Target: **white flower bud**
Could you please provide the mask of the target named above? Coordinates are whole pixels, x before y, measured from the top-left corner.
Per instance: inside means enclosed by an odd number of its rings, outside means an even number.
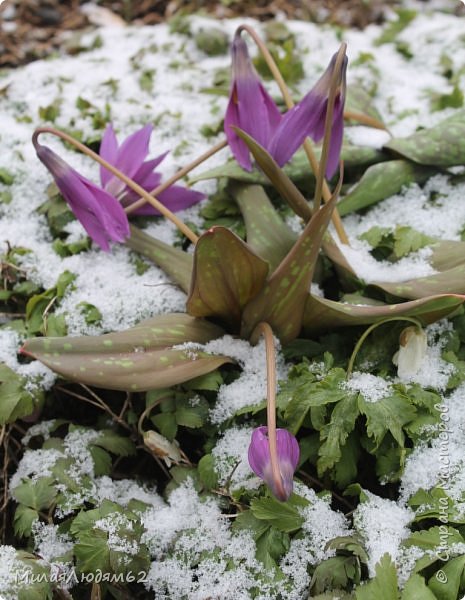
[[[427,350],[427,337],[425,332],[420,327],[414,326],[409,326],[402,331],[399,338],[399,349],[392,358],[393,363],[398,366],[398,376],[402,379],[408,379],[419,371]]]

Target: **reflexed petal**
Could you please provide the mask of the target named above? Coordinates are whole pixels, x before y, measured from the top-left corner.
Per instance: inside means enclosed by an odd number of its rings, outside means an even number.
[[[149,150],[149,143],[152,130],[152,125],[148,124],[133,134],[126,138],[122,144],[118,149],[116,159],[111,163],[132,180],[143,164]],[[125,184],[115,176],[111,174],[105,185],[105,189],[114,196],[117,197],[124,192]]]
[[[317,142],[323,139],[328,98],[332,75],[335,67],[337,54],[335,54],[326,70],[312,89],[303,99],[284,115],[280,124],[275,132],[268,148],[270,153],[279,165],[283,166],[303,143],[308,136]],[[341,70],[339,85],[339,92],[336,97],[333,115],[332,130],[325,176],[331,177],[337,169],[341,150],[343,134],[343,116],[346,87],[346,79],[347,57],[345,57]]]
[[[108,124],[103,135],[99,151],[99,155],[108,162],[113,165],[116,163],[118,154],[118,145],[116,136],[113,128],[111,124]],[[113,176],[113,174],[102,166],[100,166],[100,177],[102,186],[105,187],[105,186]]]
[[[273,133],[281,122],[281,115],[275,103],[262,84],[250,60],[246,44],[239,34],[236,34],[232,46],[232,83],[229,101],[225,116],[224,125],[225,133],[232,151],[240,165],[247,170],[251,170],[251,163],[248,149],[245,144],[237,135],[231,126],[238,126],[266,148]]]
[[[257,476],[263,478],[264,469],[270,464],[270,456],[269,443],[267,435],[267,427],[263,426],[257,428],[252,432],[251,441],[248,452],[248,458],[250,466]]]
[[[238,95],[234,91],[235,87],[234,86],[226,111],[224,121],[224,130],[230,148],[234,156],[241,167],[248,171],[252,171],[252,166],[249,151],[246,145],[237,135],[232,126],[240,127],[240,121],[238,104],[233,98]]]
[[[119,148],[117,160],[115,166],[132,179],[144,161],[149,151],[149,143],[151,134],[153,129],[152,125],[148,124],[133,134],[126,138]]]
[[[279,126],[276,130],[270,143],[268,150],[279,166],[282,166],[291,159],[293,155],[303,143],[308,136],[312,137],[316,142],[317,140],[314,134],[318,127],[319,122],[323,119],[323,131],[327,100],[319,95],[310,92],[297,104],[291,109],[285,113]]]
[[[75,215],[91,238],[104,250],[109,251],[109,240],[121,242],[130,235],[128,220],[123,208],[115,198],[82,176],[52,151],[48,148],[37,144],[36,151],[39,158],[52,174],[60,191]]]

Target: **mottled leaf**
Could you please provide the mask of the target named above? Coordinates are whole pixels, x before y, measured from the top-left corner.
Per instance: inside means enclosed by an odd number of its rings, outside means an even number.
[[[250,136],[238,128],[234,128],[238,136],[245,142],[257,163],[281,196],[286,201],[296,214],[300,216],[306,221],[310,220],[312,213],[311,207],[292,181],[266,150]]]
[[[401,191],[402,187],[410,184],[414,182],[422,183],[436,171],[433,169],[419,166],[404,160],[392,160],[385,162],[379,163],[369,167],[360,180],[350,192],[340,200],[337,206],[339,214],[343,216],[347,214],[367,207],[375,204],[388,197]]]
[[[465,300],[465,296],[456,294],[443,294],[397,304],[377,306],[363,306],[346,304],[314,296],[309,294],[304,311],[303,324],[304,335],[312,335],[341,327],[371,324],[389,317],[403,316],[416,317],[424,324],[429,324],[450,314],[458,308]]]
[[[393,296],[412,300],[440,294],[465,294],[465,242],[445,240],[431,245],[433,252],[430,262],[435,269],[439,272],[432,275],[399,282],[378,282],[371,287],[381,289]]]
[[[294,244],[297,236],[280,217],[262,187],[257,185],[251,185],[233,184],[230,191],[238,204],[245,221],[247,236],[247,243],[260,257],[269,262],[271,271],[275,269]]]
[[[155,263],[187,293],[189,289],[192,271],[193,262],[190,254],[156,239],[134,226],[130,224],[131,235],[125,242],[128,247]]]
[[[186,307],[189,314],[196,317],[209,316],[216,317],[231,327],[236,329],[240,322],[243,307],[261,290],[266,279],[269,268],[268,263],[255,254],[239,237],[224,227],[215,227],[210,229],[199,238],[194,251],[194,266],[191,287]]]
[[[376,119],[382,123],[382,118],[378,110],[373,105],[373,97],[358,83],[355,85],[348,85],[345,103],[345,110],[367,115]]]
[[[256,168],[251,172],[243,170],[234,159],[220,166],[209,170],[189,179],[190,184],[205,180],[222,178],[226,177],[239,182],[262,185],[269,185],[270,181],[266,175]],[[387,159],[387,155],[371,147],[350,145],[343,144],[341,158],[344,162],[345,171],[349,172],[354,169],[361,169]],[[287,177],[297,184],[306,186],[310,183],[314,184],[315,178],[309,166],[308,158],[303,150],[299,150],[290,162],[284,166],[283,170]],[[320,149],[315,147],[315,155],[319,160]]]
[[[465,164],[465,110],[460,110],[431,128],[419,130],[410,136],[389,141],[385,148],[403,156],[408,159],[422,165],[433,165],[437,167],[448,167]]]
[[[188,342],[204,343],[221,335],[223,330],[212,324],[183,314],[159,315],[125,331],[95,336],[55,338],[34,338],[27,341],[23,348],[23,353],[33,356],[64,378],[94,386],[117,390],[140,391],[168,387],[188,380],[211,371],[232,359],[224,356],[213,356],[197,350],[171,348],[171,346]]]
[[[249,337],[258,323],[265,320],[284,344],[297,337],[301,329],[303,314],[319,250],[336,202],[336,196],[315,214],[309,222],[291,250],[271,276],[259,294],[244,308],[241,332],[243,336]]]

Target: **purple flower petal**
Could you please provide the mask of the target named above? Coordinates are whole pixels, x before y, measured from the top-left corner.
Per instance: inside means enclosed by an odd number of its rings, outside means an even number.
[[[111,124],[107,124],[101,143],[99,151],[99,155],[105,160],[111,164],[116,164],[118,153],[118,145],[116,136],[113,128]],[[113,176],[113,174],[102,166],[100,166],[100,176],[102,187],[106,185]]]
[[[287,163],[296,151],[303,143],[308,135],[316,142],[320,141],[324,134],[326,114],[329,90],[336,62],[336,53],[332,58],[326,70],[312,89],[303,99],[284,115],[270,142],[268,150],[280,167]],[[339,87],[339,92],[336,98],[334,107],[332,128],[326,173],[326,177],[331,177],[337,169],[342,144],[343,132],[343,114],[345,98],[347,58],[345,57],[340,76]]]
[[[280,481],[275,481],[272,471],[269,442],[267,434],[267,427],[262,426],[253,431],[248,453],[248,457],[249,463],[252,469],[259,477],[263,479],[277,499],[281,501],[286,501],[292,493],[293,487],[293,476],[299,460],[300,452],[297,440],[291,433],[284,429],[276,429],[277,441],[277,453],[279,470],[281,477]]]
[[[123,242],[125,238],[130,235],[128,219],[120,203],[112,196],[79,174],[49,148],[36,144],[36,151],[39,158],[52,174],[60,191],[75,215],[91,238],[105,251],[109,251],[109,241]]]
[[[258,477],[263,478],[264,469],[270,464],[270,454],[269,443],[267,435],[267,427],[262,426],[257,428],[252,432],[251,441],[248,452],[249,465]]]
[[[280,167],[289,161],[308,136],[310,136],[316,141],[314,134],[323,117],[323,131],[324,127],[325,108],[327,103],[327,99],[311,92],[285,114],[270,143],[268,150]]]
[[[261,83],[259,78],[250,60],[246,44],[239,34],[236,34],[232,46],[232,74],[233,78],[228,106],[225,114],[224,127],[227,139],[235,158],[244,169],[251,170],[251,164],[249,152],[245,143],[240,139],[231,126],[239,127],[266,148],[269,141],[281,120],[281,115],[275,103]]]
[[[133,179],[143,163],[149,151],[149,143],[152,130],[152,125],[148,124],[133,134],[126,138],[118,149],[116,159],[112,164],[127,176]],[[117,197],[124,191],[125,184],[115,176],[111,174],[105,185],[105,189],[114,196]]]

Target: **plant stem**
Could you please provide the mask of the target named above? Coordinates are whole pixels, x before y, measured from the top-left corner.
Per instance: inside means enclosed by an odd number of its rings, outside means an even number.
[[[222,149],[227,146],[227,141],[223,140],[211,148],[187,165],[179,170],[172,176],[163,183],[153,189],[150,193],[151,196],[156,196],[175,183],[182,178],[192,170]],[[124,209],[127,213],[131,213],[147,202],[146,198],[142,197]]]
[[[275,345],[273,333],[271,326],[265,322],[260,322],[256,327],[252,335],[252,339],[257,341],[260,335],[264,336],[266,352],[267,390],[267,431],[270,453],[270,460],[273,479],[275,483],[275,488],[282,497],[286,496],[283,485],[282,477],[279,467],[277,448],[276,415],[276,358]]]
[[[366,114],[355,112],[356,111],[344,110],[344,119],[349,120],[355,121],[359,123],[373,128],[382,130],[387,131],[386,125],[379,120]]]
[[[398,321],[405,321],[410,322],[414,324],[421,329],[422,325],[421,322],[413,317],[398,316],[385,319],[373,324],[367,328],[360,338],[357,342],[352,353],[348,364],[346,376],[346,380],[350,379],[352,373],[355,360],[358,353],[361,347],[366,339],[371,333],[375,329],[379,326],[389,322]]]
[[[246,31],[252,38],[262,54],[272,75],[278,86],[285,103],[288,110],[296,106],[286,84],[271,54],[263,41],[254,29],[247,25],[241,25],[239,31]],[[306,139],[303,144],[303,148],[315,177],[317,177],[319,172],[319,163],[316,157],[309,139]],[[332,216],[332,221],[341,242],[349,246],[348,237],[344,229],[339,215],[336,208]],[[323,177],[323,186],[322,188],[324,201],[328,202],[332,195],[328,185]]]
[[[119,170],[83,144],[64,132],[51,127],[41,127],[36,129],[33,135],[33,142],[35,146],[38,144],[38,138],[41,133],[49,133],[58,137],[69,143],[107,169],[122,181],[130,188],[152,205],[164,216],[170,220],[183,234],[195,244],[199,237],[182,221],[161,203],[147,192],[139,185]]]

